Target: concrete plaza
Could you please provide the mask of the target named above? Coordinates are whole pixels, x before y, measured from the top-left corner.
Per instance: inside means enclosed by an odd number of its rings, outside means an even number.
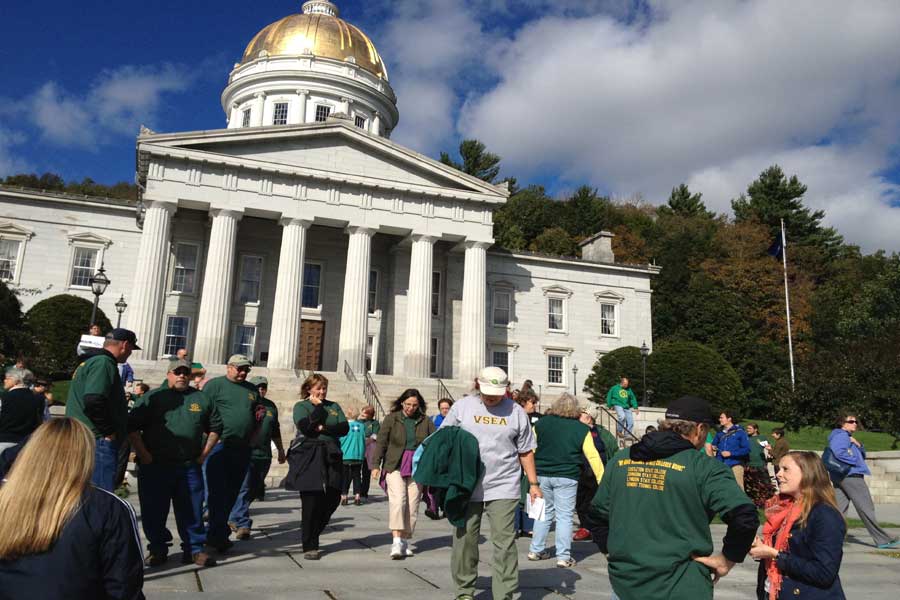
[[[266,501],[253,504],[254,530],[251,540],[238,542],[216,567],[200,570],[180,564],[177,541],[168,565],[145,570],[145,594],[149,600],[204,598],[213,595],[220,600],[261,599],[345,600],[388,598],[399,600],[450,599],[455,596],[450,574],[450,528],[446,520],[430,521],[421,510],[414,546],[416,556],[395,562],[387,558],[391,539],[387,529],[387,500],[375,485],[375,494],[368,505],[339,507],[322,538],[323,560],[304,561],[299,543],[299,498],[297,493],[270,489]],[[519,539],[521,599],[526,600],[562,598],[607,599],[610,595],[606,561],[591,542],[574,542],[573,555],[580,563],[573,569],[557,569],[554,560],[527,562],[528,539]],[[900,559],[876,551],[865,529],[850,530],[840,575],[848,598],[895,598],[900,580]],[[748,559],[716,586],[716,599],[754,598],[757,563]],[[481,546],[477,600],[490,600],[491,547],[489,541]],[[879,505],[877,510],[880,520],[900,523],[900,505]],[[718,545],[724,533],[724,525],[713,525],[713,538]],[[171,513],[169,528],[178,538]],[[132,493],[128,500],[137,505],[137,493]]]

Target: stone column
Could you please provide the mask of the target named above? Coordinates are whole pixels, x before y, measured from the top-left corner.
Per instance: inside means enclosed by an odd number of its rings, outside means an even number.
[[[349,227],[347,231],[349,235],[349,240],[344,284],[337,371],[342,373],[345,360],[358,378],[365,372],[365,360],[367,337],[367,315],[368,283],[370,267],[371,239],[376,230],[363,227]]]
[[[381,135],[381,119],[380,115],[377,111],[373,117],[371,125],[371,133],[377,135]]]
[[[422,235],[413,235],[408,288],[407,292],[405,352],[404,357],[404,372],[407,377],[426,378],[430,375],[430,355],[432,275],[434,237]]]
[[[238,104],[233,102],[231,109],[229,118],[227,128],[238,128],[242,126],[240,112],[238,109]]]
[[[340,107],[339,112],[345,115],[350,116],[350,108],[351,100],[343,96],[340,100]]]
[[[228,343],[230,338],[229,323],[230,308],[232,303],[233,279],[237,228],[242,214],[234,211],[222,209],[214,209],[209,212],[212,216],[212,227],[210,235],[197,326],[195,348],[191,355],[196,361],[203,363],[220,364],[225,363]]]
[[[473,380],[485,366],[486,342],[485,334],[486,322],[486,250],[491,244],[482,242],[465,242],[464,276],[461,318],[459,379],[468,381]]]
[[[271,335],[269,345],[268,369],[294,369],[297,360],[300,340],[301,311],[306,233],[311,222],[294,218],[282,218],[281,223],[283,230],[273,310]]]
[[[309,94],[309,90],[299,89],[296,92],[298,99],[295,109],[288,124],[302,124],[306,122],[307,102]]]
[[[263,125],[264,104],[266,95],[264,92],[259,92],[254,95],[254,100],[251,114],[250,127],[257,127]]]
[[[168,255],[168,247],[172,216],[177,208],[175,204],[153,201],[146,206],[138,257],[135,264],[134,281],[131,295],[129,299],[130,309],[127,314],[127,325],[137,334],[138,344],[144,349],[136,353],[135,359],[155,360],[158,356],[163,298],[166,286],[166,271]]]

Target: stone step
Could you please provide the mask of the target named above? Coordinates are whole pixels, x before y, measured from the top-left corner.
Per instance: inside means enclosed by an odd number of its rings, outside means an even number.
[[[887,472],[884,466],[872,465],[870,468],[871,474],[876,477],[885,475]]]

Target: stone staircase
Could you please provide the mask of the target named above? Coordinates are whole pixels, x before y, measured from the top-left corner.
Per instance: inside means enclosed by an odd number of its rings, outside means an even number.
[[[873,476],[866,478],[866,482],[870,490],[875,504],[900,504],[900,451],[870,452],[866,458]]]

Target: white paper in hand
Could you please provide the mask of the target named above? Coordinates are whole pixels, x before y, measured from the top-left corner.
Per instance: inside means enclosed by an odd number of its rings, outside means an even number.
[[[535,498],[533,502],[529,494],[526,498],[526,509],[528,517],[537,520],[542,521],[546,521],[546,506],[543,498]]]

